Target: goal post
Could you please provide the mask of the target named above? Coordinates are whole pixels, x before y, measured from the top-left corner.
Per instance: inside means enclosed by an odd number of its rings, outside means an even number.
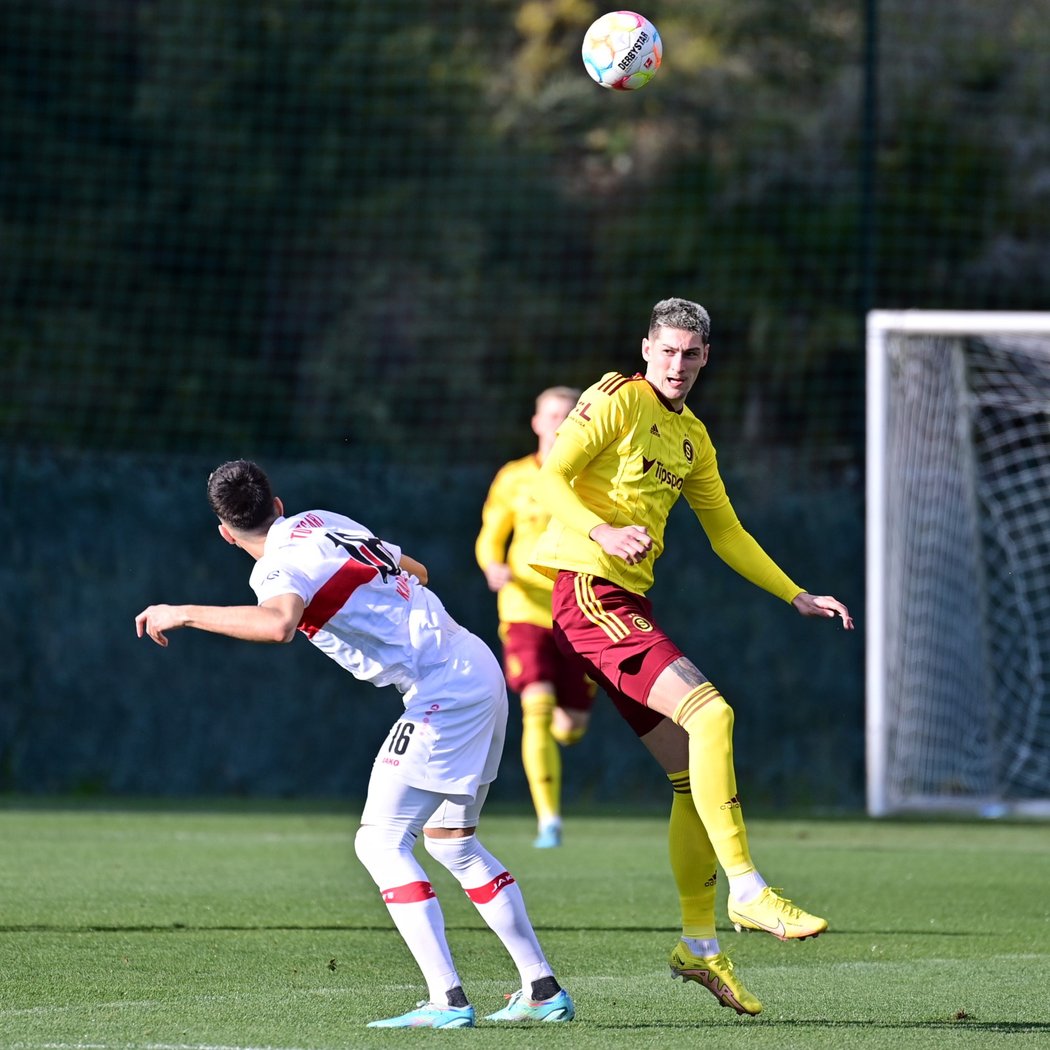
[[[867,316],[866,641],[867,811],[875,817],[911,810],[953,810],[988,815],[1015,813],[1050,816],[1050,313],[874,311]]]

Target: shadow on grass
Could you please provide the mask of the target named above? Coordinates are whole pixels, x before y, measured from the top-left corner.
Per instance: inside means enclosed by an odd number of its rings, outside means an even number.
[[[169,924],[92,924],[76,925],[56,924],[0,925],[0,934],[22,934],[55,933],[70,934],[147,933],[279,932],[380,932],[400,936],[395,928],[388,924],[380,925],[349,923],[294,925],[290,924],[206,925],[173,923]],[[538,931],[549,932],[665,934],[676,931],[666,926],[610,926],[598,928],[587,926],[574,927],[541,925],[536,927]],[[446,924],[446,930],[454,932],[477,932],[483,927]]]
[[[1050,1022],[1000,1021],[983,1022],[971,1016],[959,1019],[921,1019],[893,1021],[866,1019],[832,1020],[824,1019],[776,1019],[770,1018],[744,1019],[743,1024],[807,1033],[819,1030],[846,1031],[853,1029],[872,1029],[910,1031],[972,1031],[984,1034],[1014,1034],[1050,1032]],[[702,1028],[725,1031],[725,1022],[692,1019],[687,1022],[659,1022],[631,1024],[607,1024],[586,1020],[582,1022],[589,1028],[616,1030],[672,1030],[693,1031]]]
[[[0,925],[0,934],[62,933],[67,934],[127,933],[263,932],[397,932],[390,926],[353,923],[309,924],[219,924],[211,925],[172,923],[168,924],[87,924],[79,925],[55,924]],[[678,928],[667,925],[622,925],[614,926],[537,924],[536,931],[543,933],[578,933],[598,935],[609,933],[672,935],[679,933]],[[879,930],[837,929],[826,933],[823,937],[862,936],[898,936],[943,938],[962,937],[968,938],[993,937],[994,933],[976,933],[972,931],[900,930]],[[472,932],[481,927],[447,924],[446,930],[458,932]]]
[[[873,1019],[851,1018],[847,1021],[828,1021],[826,1017],[762,1017],[737,1018],[741,1027],[752,1025],[802,1033],[821,1031],[847,1031],[858,1028],[892,1031],[970,1031],[988,1035],[998,1032],[1008,1035],[1019,1035],[1023,1033],[1050,1032],[1050,1023],[1043,1021],[981,1021],[974,1016],[916,1019],[908,1021],[879,1021]],[[695,1018],[680,1022],[666,1021],[632,1024],[609,1024],[578,1017],[582,1027],[607,1029],[611,1031],[647,1031],[676,1030],[695,1032],[699,1027],[726,1032],[725,1021],[699,1021]]]
[[[816,1027],[831,1028],[829,1029],[860,1027],[890,1030],[958,1030],[975,1029],[985,1033],[996,1032],[1009,1033],[1032,1032],[1050,1032],[1050,1022],[998,1021],[983,1022],[973,1017],[960,1018],[898,1021],[860,1020],[837,1021],[817,1020],[806,1021],[798,1019],[772,1022],[780,1026],[806,1029]]]

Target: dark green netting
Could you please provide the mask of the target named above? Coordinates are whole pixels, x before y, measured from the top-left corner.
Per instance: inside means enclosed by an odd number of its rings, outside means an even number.
[[[665,64],[649,88],[628,96],[601,90],[588,79],[577,53],[584,28],[604,8],[583,0],[382,0],[15,0],[0,5],[0,433],[5,521],[29,526],[41,547],[2,569],[10,615],[0,733],[5,787],[60,788],[93,782],[119,790],[330,790],[306,759],[284,779],[256,754],[253,774],[226,775],[212,743],[213,776],[113,775],[105,746],[75,763],[39,727],[46,711],[88,713],[105,695],[134,709],[151,690],[161,706],[172,661],[144,651],[97,659],[145,601],[202,597],[190,582],[211,577],[228,552],[211,549],[194,469],[240,454],[283,466],[288,488],[310,475],[307,502],[334,502],[350,479],[382,487],[376,509],[393,524],[402,505],[427,523],[415,552],[448,571],[444,592],[478,591],[462,618],[493,636],[493,608],[470,556],[485,481],[503,460],[528,450],[531,397],[548,384],[586,385],[607,369],[634,370],[651,303],[668,294],[700,299],[714,316],[712,362],[691,403],[713,431],[742,516],[793,575],[862,609],[863,317],[869,307],[1041,310],[1050,307],[1050,3],[1036,0],[917,5],[905,0],[665,0],[644,9],[665,38]],[[775,724],[786,744],[775,762],[746,751],[754,720],[737,719],[742,761],[768,773],[764,796],[782,801],[861,797],[861,647],[809,629],[812,657],[800,661],[791,615],[734,580],[718,607],[720,636],[681,638],[736,704]],[[682,534],[703,583],[674,591],[680,566],[662,565],[665,619],[685,622],[717,572],[700,533],[686,523]],[[57,664],[50,618],[33,631],[31,610],[50,600],[91,619]],[[171,470],[186,490],[165,512],[165,547],[152,546],[135,525],[159,511],[152,490]],[[798,699],[826,672],[836,700],[816,742],[807,736]],[[216,677],[227,664],[245,676],[261,655],[228,642],[206,660],[219,696],[240,688]],[[168,748],[153,725],[129,719],[126,747]],[[157,588],[117,587],[107,567],[118,549],[126,583],[139,573]],[[258,719],[252,732],[288,740],[279,723]],[[104,605],[92,600],[100,579],[114,584]],[[58,666],[77,683],[52,681],[42,669]],[[207,703],[199,672],[189,702]]]

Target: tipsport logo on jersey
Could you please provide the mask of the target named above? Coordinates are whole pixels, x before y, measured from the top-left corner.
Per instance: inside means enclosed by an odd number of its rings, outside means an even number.
[[[673,489],[681,492],[684,482],[682,477],[667,468],[662,461],[655,459],[649,459],[642,455],[643,475],[649,474],[650,470],[654,470],[653,476],[659,482],[666,484]]]

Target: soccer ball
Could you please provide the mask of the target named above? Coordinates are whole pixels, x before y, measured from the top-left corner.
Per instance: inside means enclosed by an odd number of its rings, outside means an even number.
[[[648,84],[659,68],[662,60],[662,43],[659,33],[653,24],[643,16],[632,11],[623,10],[606,13],[595,21],[587,30],[582,44],[582,59],[589,74],[601,87],[623,91],[636,90]]]

